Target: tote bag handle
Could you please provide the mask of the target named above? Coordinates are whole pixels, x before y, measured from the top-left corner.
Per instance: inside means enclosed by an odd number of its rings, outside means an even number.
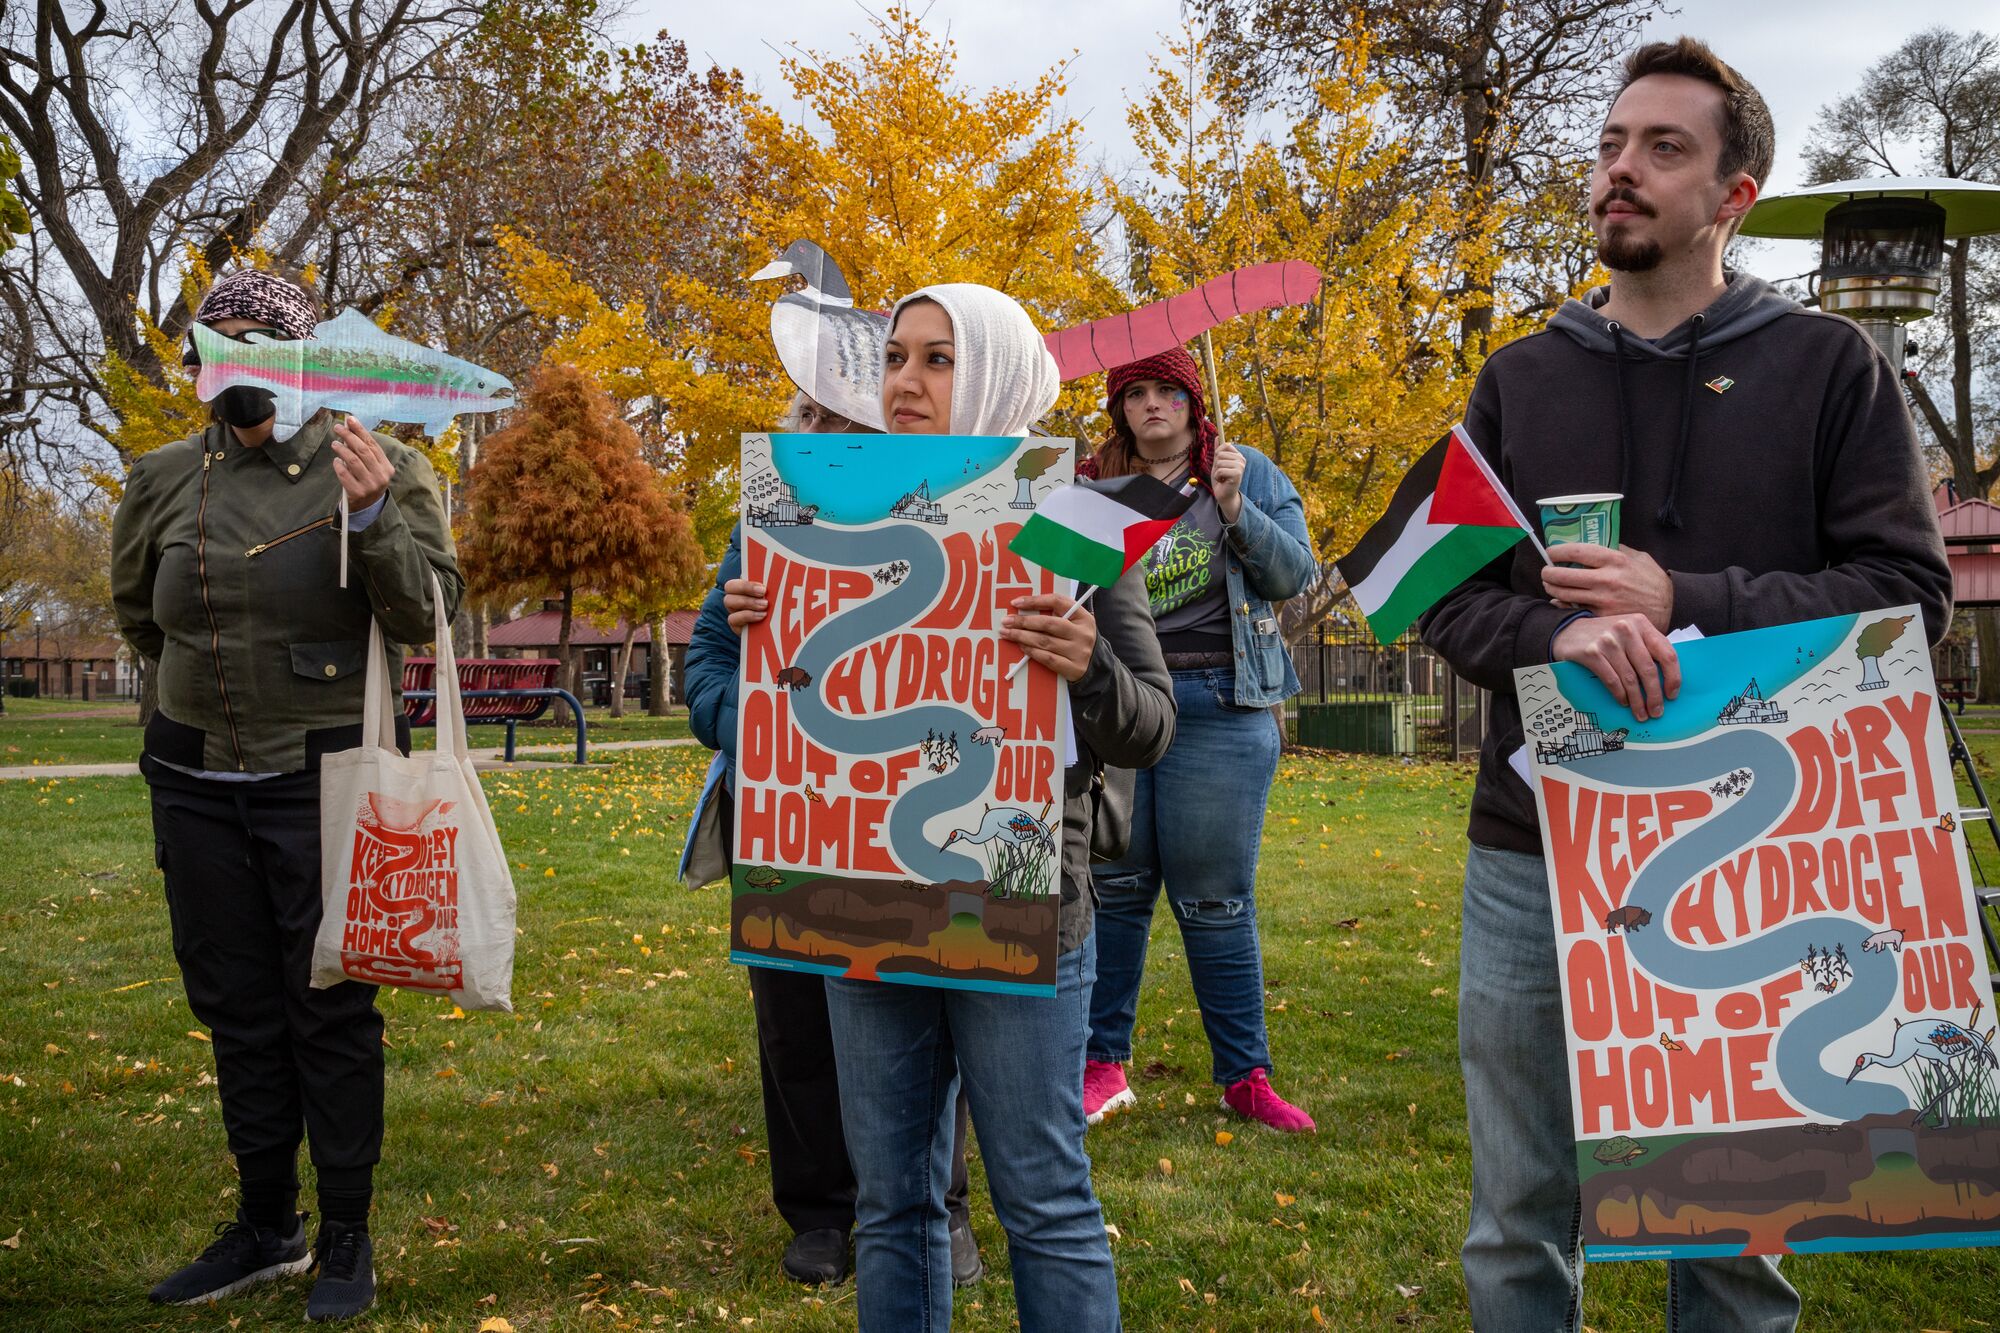
[[[441,583],[434,569],[430,571],[433,595],[436,656],[435,681],[437,713],[438,750],[466,760],[469,756],[463,705],[448,617],[444,611]],[[395,731],[395,714],[388,687],[386,652],[379,620],[371,620],[365,689],[362,743],[364,748],[380,748],[393,742]]]

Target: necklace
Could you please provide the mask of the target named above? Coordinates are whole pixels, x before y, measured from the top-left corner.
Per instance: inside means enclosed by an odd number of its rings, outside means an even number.
[[[1185,446],[1177,452],[1166,456],[1156,458],[1148,456],[1135,448],[1135,452],[1143,464],[1150,468],[1156,468],[1164,465],[1175,464],[1188,457],[1191,451],[1191,446]]]

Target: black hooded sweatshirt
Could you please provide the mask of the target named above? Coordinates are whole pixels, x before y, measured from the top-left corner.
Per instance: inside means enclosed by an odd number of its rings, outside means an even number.
[[[1710,635],[1907,604],[1921,605],[1931,641],[1941,638],[1950,618],[1951,583],[1925,468],[1894,370],[1857,325],[1842,317],[1807,310],[1751,275],[1730,272],[1726,291],[1711,306],[1656,341],[1640,338],[1598,314],[1608,290],[1565,303],[1545,330],[1496,350],[1478,376],[1466,416],[1467,431],[1531,521],[1542,497],[1595,492],[1621,492],[1621,543],[1651,556],[1673,579],[1672,629],[1691,625]],[[1524,541],[1469,579],[1422,618],[1420,633],[1461,675],[1493,692],[1468,831],[1477,844],[1539,855],[1541,840],[1533,795],[1506,761],[1524,739],[1511,671],[1552,660],[1551,637],[1572,612],[1553,605],[1541,583],[1542,560]]]

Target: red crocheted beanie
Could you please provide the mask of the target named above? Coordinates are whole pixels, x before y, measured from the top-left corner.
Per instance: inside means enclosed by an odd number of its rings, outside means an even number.
[[[1155,379],[1181,387],[1190,397],[1190,411],[1196,423],[1196,437],[1193,452],[1193,470],[1196,476],[1205,479],[1209,476],[1219,432],[1208,413],[1202,376],[1195,360],[1185,349],[1177,347],[1157,355],[1116,367],[1107,374],[1106,411],[1112,422],[1114,433],[1131,442],[1131,432],[1124,419],[1120,401],[1124,392],[1132,383],[1147,379]]]

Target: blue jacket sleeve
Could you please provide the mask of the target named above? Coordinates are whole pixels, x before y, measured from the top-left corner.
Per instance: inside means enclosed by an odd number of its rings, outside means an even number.
[[[717,571],[715,585],[705,598],[691,635],[685,663],[686,691],[690,713],[690,727],[695,737],[708,748],[733,756],[737,730],[738,680],[741,650],[740,636],[729,627],[721,589],[726,582],[741,574],[740,527],[731,531],[728,545]]]
[[[1254,448],[1241,447],[1246,459],[1242,507],[1235,522],[1225,526],[1225,535],[1241,563],[1246,583],[1256,595],[1273,602],[1281,602],[1303,592],[1318,574],[1318,565],[1305,524],[1301,497],[1283,470]]]

